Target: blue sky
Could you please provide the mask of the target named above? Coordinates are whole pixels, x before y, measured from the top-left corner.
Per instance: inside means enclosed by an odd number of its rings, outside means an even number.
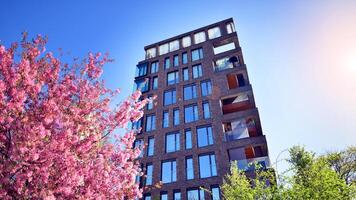
[[[230,17],[234,18],[240,42],[259,110],[263,129],[267,137],[272,163],[280,151],[297,144],[305,145],[307,149],[322,153],[326,151],[341,149],[356,142],[356,1],[349,0],[333,1],[316,0],[312,1],[303,0],[299,1],[212,1],[206,0],[184,1],[68,1],[44,1],[36,0],[30,1],[2,0],[0,4],[0,41],[4,44],[19,40],[23,31],[28,31],[32,36],[38,33],[49,36],[48,50],[56,52],[59,47],[70,53],[67,57],[83,57],[89,51],[109,52],[116,61],[105,68],[104,78],[109,88],[122,88],[121,97],[127,97],[132,90],[132,84],[136,63],[144,58],[144,46]]]

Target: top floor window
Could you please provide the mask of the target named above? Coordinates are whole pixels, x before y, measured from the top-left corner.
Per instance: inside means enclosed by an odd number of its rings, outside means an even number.
[[[147,49],[146,52],[146,59],[152,58],[156,56],[156,48],[149,48],[151,49]]]
[[[161,55],[165,54],[169,52],[169,45],[167,42],[166,44],[160,45],[159,48],[159,55]]]
[[[149,80],[147,79],[142,79],[138,80],[135,80],[135,85],[136,83],[135,90],[141,90],[141,92],[147,92],[149,89]]]
[[[233,24],[233,22],[229,22],[226,26],[228,34],[235,32],[234,22]]]
[[[220,28],[219,27],[216,27],[209,29],[208,32],[209,39],[213,39],[221,36]]]
[[[138,65],[137,64],[135,77],[139,77],[142,76],[147,75],[147,63],[143,63]]]
[[[191,40],[190,36],[185,36],[187,37],[183,37],[182,40],[182,45],[185,49],[185,47],[189,47],[191,44]]]
[[[169,51],[171,52],[179,49],[179,40],[175,40],[169,43]]]
[[[203,52],[202,48],[198,48],[200,49],[196,49],[191,52],[191,56],[193,57],[191,57],[192,61],[194,61],[199,60],[203,58]]]
[[[156,62],[152,62],[151,65],[151,73],[155,73],[158,72],[159,66],[158,61],[154,61]]]
[[[206,36],[204,31],[194,34],[195,45],[196,44],[198,44],[203,42],[206,41]]]

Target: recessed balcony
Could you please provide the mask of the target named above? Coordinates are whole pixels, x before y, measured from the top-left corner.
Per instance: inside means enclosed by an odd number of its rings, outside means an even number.
[[[253,107],[249,100],[247,93],[242,93],[232,97],[226,98],[221,100],[223,114],[227,114],[235,112],[243,111],[249,109]]]

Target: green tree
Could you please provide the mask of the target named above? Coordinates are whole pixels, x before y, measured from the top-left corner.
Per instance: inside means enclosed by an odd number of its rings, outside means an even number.
[[[279,179],[278,185],[274,180],[275,173],[272,169],[266,170],[258,169],[254,174],[253,178],[248,178],[244,172],[236,168],[236,164],[232,164],[230,173],[225,177],[223,185],[221,187],[222,194],[226,200],[235,200],[239,199],[256,200],[281,200],[287,199],[291,200],[308,199],[312,200],[345,199],[352,199],[356,198],[354,184],[347,185],[344,179],[340,177],[338,173],[330,165],[328,159],[324,156],[317,157],[313,152],[306,151],[303,147],[296,146],[289,149],[290,158],[288,160],[290,167],[287,173],[278,175]]]

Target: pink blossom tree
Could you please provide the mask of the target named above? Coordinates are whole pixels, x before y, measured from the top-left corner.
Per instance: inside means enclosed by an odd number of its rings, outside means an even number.
[[[139,167],[135,160],[141,152],[138,148],[133,148],[135,133],[127,128],[128,123],[139,119],[142,115],[142,109],[148,100],[138,101],[141,94],[139,90],[113,109],[109,105],[118,92],[106,88],[100,78],[104,64],[111,61],[107,55],[95,54],[89,54],[88,58],[82,62],[75,62],[71,65],[63,63],[51,53],[45,53],[46,38],[39,36],[29,42],[24,34],[24,38],[19,44],[15,43],[8,48],[0,45],[0,188],[0,199],[134,199],[141,196],[141,191],[135,181],[135,177],[139,172]],[[125,128],[126,134],[121,137],[116,137],[116,143],[106,143],[106,138],[118,128]]]

